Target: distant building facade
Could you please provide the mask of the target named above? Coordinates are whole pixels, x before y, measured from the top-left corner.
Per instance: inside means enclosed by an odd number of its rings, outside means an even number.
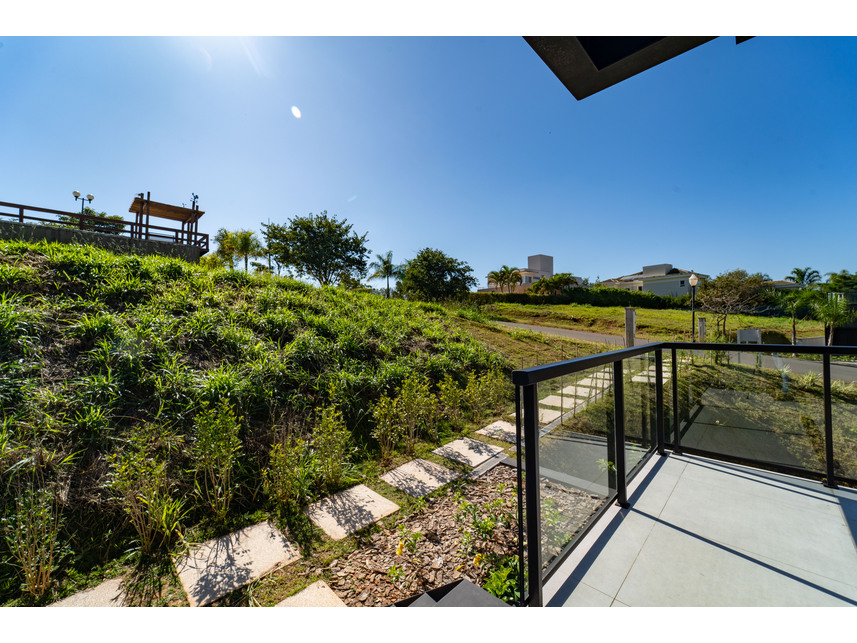
[[[541,254],[528,257],[528,267],[517,269],[522,278],[522,282],[513,287],[512,292],[522,293],[527,291],[535,282],[544,277],[547,278],[554,276],[553,267],[553,257],[546,255]],[[477,292],[499,292],[499,288],[496,285],[481,289]]]
[[[693,272],[686,270],[675,268],[670,264],[655,264],[657,265],[644,266],[641,272],[602,281],[599,285],[612,288],[618,288],[635,291],[648,292],[663,296],[681,296],[692,293],[689,278]],[[695,273],[701,279],[707,279],[709,275]]]

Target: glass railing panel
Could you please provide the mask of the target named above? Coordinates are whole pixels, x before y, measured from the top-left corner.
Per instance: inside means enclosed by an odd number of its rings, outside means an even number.
[[[656,366],[655,351],[623,360],[625,445],[626,470],[629,474],[657,445],[656,424],[656,403],[657,399],[656,380]],[[670,373],[670,360],[662,366],[664,386],[669,384]]]
[[[542,534],[541,550],[543,566],[547,566],[556,558],[593,515],[616,490],[615,471],[610,465],[616,456],[611,456],[613,420],[613,391],[612,370],[610,366],[588,369],[565,377],[548,380],[539,384],[540,437],[539,442],[541,526]]]
[[[831,359],[831,396],[832,428],[834,459],[834,475],[849,481],[857,480],[857,360],[853,357],[838,356],[834,355]]]
[[[753,352],[731,349],[720,351],[690,351],[680,379],[681,419],[681,443],[683,447],[696,448],[718,454],[823,473],[825,469],[824,450],[823,387],[814,385],[821,382],[821,362],[786,353]]]

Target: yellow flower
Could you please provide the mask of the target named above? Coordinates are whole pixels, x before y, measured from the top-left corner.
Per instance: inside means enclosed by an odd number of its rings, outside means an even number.
[[[473,562],[475,566],[479,566],[481,563],[484,557],[482,553],[478,553],[475,557]]]
[[[402,554],[404,547],[404,541],[399,541],[399,543],[396,551],[396,555],[398,556]]]

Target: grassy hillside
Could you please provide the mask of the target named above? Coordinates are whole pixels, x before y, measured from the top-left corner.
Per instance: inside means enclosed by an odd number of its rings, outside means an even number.
[[[507,303],[499,303],[483,307],[484,314],[493,319],[603,333],[624,335],[624,307],[601,307],[579,304],[555,305],[530,305]],[[689,341],[692,322],[691,311],[637,308],[637,334],[661,341]],[[734,339],[735,329],[752,328],[761,328],[765,334],[765,340],[774,343],[791,343],[791,319],[783,317],[767,317],[747,315],[729,315],[727,322]],[[797,334],[798,338],[823,335],[823,328],[820,322],[813,320],[797,320]],[[709,334],[714,331],[714,316],[698,310],[696,314],[708,317]]]
[[[440,402],[443,386],[471,394],[445,397],[432,431],[419,431],[415,439],[393,435],[393,454],[419,452],[480,418],[492,393],[491,373],[512,364],[471,336],[440,306],[405,302],[232,271],[208,271],[181,261],[157,257],[121,256],[90,247],[2,242],[0,246],[0,501],[4,523],[0,540],[0,604],[35,601],[21,586],[22,533],[55,544],[47,568],[56,568],[41,601],[67,594],[76,582],[133,551],[168,551],[182,535],[204,539],[273,515],[286,516],[301,504],[377,473],[381,457],[383,416],[373,412],[380,401],[403,395]]]

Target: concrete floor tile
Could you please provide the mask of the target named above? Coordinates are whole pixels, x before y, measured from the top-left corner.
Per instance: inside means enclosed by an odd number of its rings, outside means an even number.
[[[323,581],[319,580],[301,591],[277,604],[276,607],[348,607],[329,586]]]
[[[120,607],[124,605],[124,593],[122,587],[123,577],[116,577],[105,581],[95,587],[77,593],[60,601],[53,603],[48,607]]]
[[[300,558],[299,552],[269,520],[216,539],[211,540],[194,549],[187,555],[176,560],[176,570],[192,607],[207,604],[242,586]]]
[[[539,401],[540,405],[562,408],[565,410],[569,410],[584,402],[583,401],[575,397],[555,395],[551,395]]]
[[[477,431],[477,433],[495,439],[511,443],[515,443],[517,439],[517,432],[515,423],[498,420]]]
[[[543,425],[548,424],[559,418],[561,414],[560,410],[556,409],[544,408],[539,408],[539,423]]]
[[[335,540],[339,540],[397,511],[399,506],[363,485],[359,485],[328,497],[313,504],[306,511],[313,523]]]
[[[381,476],[380,479],[414,497],[421,497],[439,488],[445,484],[459,477],[455,472],[432,462],[422,459],[415,459]]]
[[[503,448],[468,438],[460,438],[432,451],[437,455],[474,467],[503,452]]]
[[[568,596],[554,596],[552,600],[545,605],[551,607],[555,606],[572,607],[609,607],[613,603],[614,598],[582,582],[578,582],[572,589]]]

